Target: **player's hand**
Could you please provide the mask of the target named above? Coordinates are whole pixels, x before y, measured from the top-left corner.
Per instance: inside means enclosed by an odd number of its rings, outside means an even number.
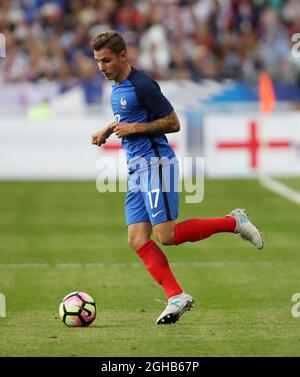
[[[118,122],[120,123],[116,123],[116,125],[114,129],[114,132],[118,138],[120,138],[128,136],[137,132],[136,131],[135,123]]]
[[[100,130],[92,135],[91,140],[92,138],[92,144],[100,146],[106,143],[107,138],[107,134],[106,134],[105,130]]]
[[[110,124],[105,128],[93,134],[91,138],[92,144],[100,146],[106,143],[107,138],[114,132],[115,127],[117,123],[115,122],[114,122]]]

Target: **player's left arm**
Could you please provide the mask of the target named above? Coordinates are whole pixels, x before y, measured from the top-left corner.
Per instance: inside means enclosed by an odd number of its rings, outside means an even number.
[[[163,117],[153,121],[145,123],[127,123],[121,122],[116,124],[114,131],[117,137],[122,138],[120,137],[125,137],[133,134],[140,133],[151,135],[153,136],[162,134],[178,132],[180,129],[180,123],[177,115],[174,110],[171,113]]]

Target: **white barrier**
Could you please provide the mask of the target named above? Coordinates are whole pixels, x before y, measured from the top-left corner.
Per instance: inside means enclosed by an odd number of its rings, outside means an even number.
[[[91,145],[91,134],[114,121],[111,113],[101,115],[81,116],[60,116],[36,120],[14,116],[1,117],[0,122],[0,179],[96,179],[97,175],[96,165],[100,157],[110,157],[119,164],[119,178],[124,179],[128,175],[124,156],[123,163],[119,161],[120,141],[113,134],[102,148]],[[185,118],[180,116],[182,129],[180,133],[168,134],[168,139],[179,158],[186,156],[185,129]]]
[[[256,176],[262,173],[277,176],[300,175],[300,115],[295,113],[287,113],[273,114],[269,116],[260,116],[259,114],[237,115],[231,114],[207,115],[204,120],[204,144],[205,172],[207,176],[214,177],[243,177]]]
[[[99,168],[99,158],[108,157],[110,161],[118,166],[118,177],[123,180],[128,175],[124,157],[120,160],[120,140],[113,135],[102,148],[91,145],[91,134],[113,121],[113,115],[109,112],[100,115],[59,116],[48,119],[33,120],[26,117],[14,116],[0,117],[0,179],[97,179],[97,162]],[[265,117],[253,113],[239,115],[231,114],[206,115],[204,119],[203,145],[205,162],[205,175],[211,177],[249,177],[264,173],[274,176],[279,175],[300,175],[300,115],[295,113],[285,113],[275,114]],[[166,135],[180,160],[190,156],[186,137],[188,131],[185,116],[179,113],[181,125],[181,132]],[[192,170],[184,171],[184,177],[190,177]],[[110,170],[115,173],[115,168]]]

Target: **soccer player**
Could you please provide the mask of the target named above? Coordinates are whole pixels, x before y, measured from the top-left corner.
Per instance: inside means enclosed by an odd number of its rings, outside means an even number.
[[[92,135],[92,144],[102,146],[113,132],[122,142],[122,146],[126,151],[128,168],[129,186],[126,198],[126,218],[128,229],[128,242],[132,249],[137,253],[156,282],[162,286],[168,299],[166,308],[157,319],[156,324],[166,324],[175,323],[181,315],[194,306],[194,300],[189,294],[185,293],[172,272],[166,257],[156,242],[151,239],[152,229],[158,242],[163,245],[179,245],[185,242],[194,242],[199,241],[219,232],[226,232],[237,233],[244,239],[249,241],[259,249],[263,248],[263,240],[261,234],[248,218],[244,210],[237,208],[224,217],[207,219],[195,218],[176,223],[175,220],[178,216],[178,193],[176,189],[178,174],[178,165],[175,154],[168,142],[165,134],[180,131],[180,124],[178,118],[171,104],[162,93],[158,84],[148,76],[130,65],[128,61],[125,41],[118,33],[112,32],[98,33],[91,41],[95,59],[102,75],[108,80],[112,81],[111,105],[116,121]],[[132,182],[140,182],[135,186]]]

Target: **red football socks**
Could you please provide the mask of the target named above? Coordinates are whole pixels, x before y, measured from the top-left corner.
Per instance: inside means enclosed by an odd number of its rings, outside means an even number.
[[[175,278],[170,268],[167,258],[158,246],[153,240],[147,242],[137,250],[137,253],[143,261],[147,269],[154,279],[162,286],[165,291],[167,297],[169,298],[175,295],[182,294],[183,290],[178,283]]]
[[[163,288],[168,298],[181,294],[183,290],[176,280],[171,270],[167,259],[163,252],[153,240],[150,240],[140,247],[137,251],[137,253],[144,263],[147,269],[152,276]],[[175,244],[178,245],[185,242],[195,242],[209,237],[213,234],[221,232],[235,232],[236,226],[236,222],[235,218],[229,216],[224,218],[204,219],[190,219],[177,224],[175,226],[174,232]]]
[[[174,232],[174,239],[176,246],[185,242],[195,242],[209,237],[213,234],[221,232],[235,232],[236,226],[236,222],[235,218],[229,216],[221,218],[201,219],[190,219],[179,223],[175,225]]]

